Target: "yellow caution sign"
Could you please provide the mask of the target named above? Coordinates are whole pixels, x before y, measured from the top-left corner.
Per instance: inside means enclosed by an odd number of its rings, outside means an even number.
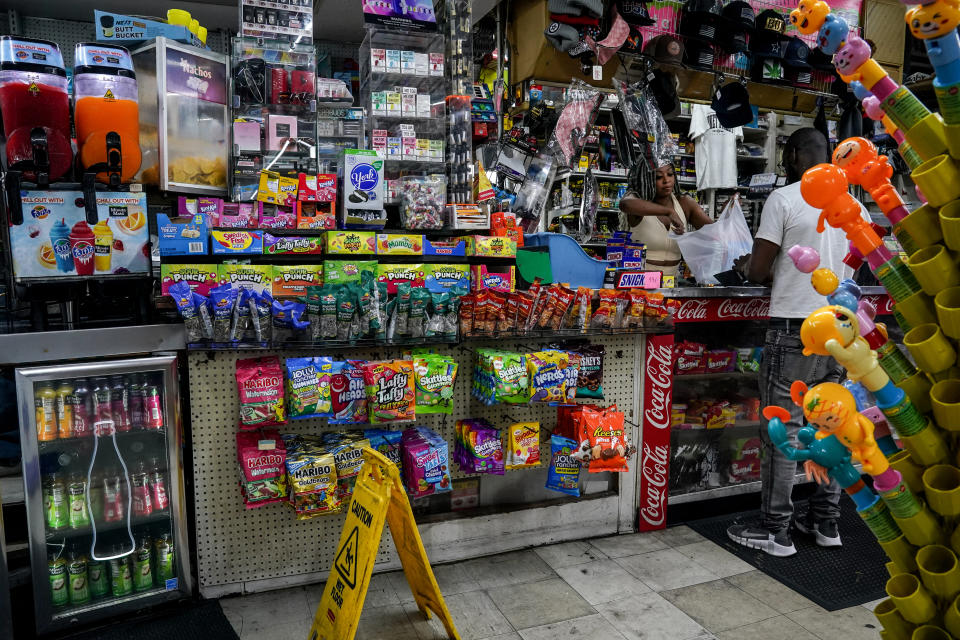
[[[384,523],[388,523],[408,582],[419,610],[429,619],[431,611],[441,619],[450,640],[460,640],[432,571],[396,466],[386,458],[370,448],[364,448],[364,462],[356,482],[334,561],[307,640],[354,640],[363,604],[380,544]]]

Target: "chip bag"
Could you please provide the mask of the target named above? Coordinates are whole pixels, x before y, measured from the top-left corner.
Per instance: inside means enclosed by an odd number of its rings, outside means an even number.
[[[368,408],[369,423],[380,423],[415,419],[415,399],[413,363],[409,360],[393,360],[378,362],[367,362],[363,366]]]
[[[510,425],[506,430],[507,446],[506,469],[518,469],[539,466],[541,462],[540,457],[539,438],[540,426],[539,422],[523,422]]]
[[[286,381],[288,413],[291,419],[301,419],[329,415],[331,410],[330,379],[333,366],[333,359],[325,356],[314,358],[286,358],[287,377]]]
[[[287,491],[285,463],[286,453],[282,439],[274,430],[261,433],[240,432],[236,434],[238,467],[241,491],[245,507],[249,509],[285,500]]]
[[[453,390],[458,368],[458,364],[452,357],[430,354],[414,357],[413,362],[415,389],[416,414],[442,413],[449,414],[453,413]]]
[[[554,434],[551,438],[551,460],[545,488],[566,494],[579,497],[580,493],[579,484],[580,462],[572,456],[577,448],[577,441]]]
[[[254,430],[262,427],[282,424],[286,422],[284,411],[284,378],[279,359],[274,355],[260,358],[240,359],[236,361],[236,378],[238,386],[240,403],[240,430]]]

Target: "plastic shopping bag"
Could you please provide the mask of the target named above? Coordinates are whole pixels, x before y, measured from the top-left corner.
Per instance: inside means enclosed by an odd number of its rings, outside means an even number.
[[[678,235],[672,232],[668,233],[668,237],[678,243],[682,255],[697,281],[702,284],[718,284],[715,274],[731,269],[735,259],[752,251],[753,241],[737,197],[733,197],[728,203],[719,217],[713,224],[705,225],[698,230]]]

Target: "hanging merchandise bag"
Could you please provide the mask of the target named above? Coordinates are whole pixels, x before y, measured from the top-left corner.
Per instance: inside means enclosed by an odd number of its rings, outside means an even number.
[[[684,260],[690,268],[698,282],[702,284],[719,284],[714,275],[731,269],[735,259],[752,251],[752,238],[737,197],[730,200],[717,220],[712,224],[705,225],[698,230],[678,235],[671,231],[667,236],[677,242]]]

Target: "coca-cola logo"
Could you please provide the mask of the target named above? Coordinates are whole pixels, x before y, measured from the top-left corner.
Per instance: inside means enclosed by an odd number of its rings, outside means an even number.
[[[729,298],[723,299],[718,308],[717,312],[718,318],[753,319],[767,318],[769,315],[770,298],[762,297],[764,298],[747,298],[743,299]]]
[[[644,417],[645,423],[659,429],[665,429],[670,426],[670,411],[672,388],[672,344],[658,345],[648,344],[647,354],[645,366],[645,375],[647,387],[645,395]]]
[[[694,299],[686,299],[681,305],[676,314],[675,320],[687,321],[706,320],[709,300],[707,299]]]
[[[668,470],[669,445],[657,445],[651,448],[647,443],[643,443],[641,454],[641,471],[644,482],[644,489],[641,501],[640,515],[651,527],[659,527],[664,524],[666,512],[665,506]]]

